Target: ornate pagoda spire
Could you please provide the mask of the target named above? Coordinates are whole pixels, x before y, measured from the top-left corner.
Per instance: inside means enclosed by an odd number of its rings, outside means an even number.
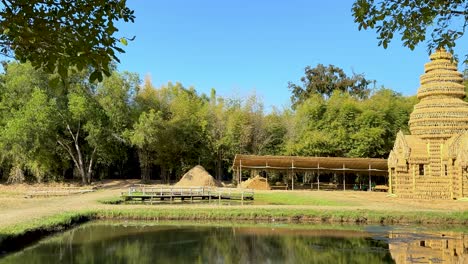
[[[443,49],[439,49],[434,53],[430,55],[431,61],[425,65],[425,72],[420,79],[421,84],[417,96],[420,101],[414,108],[409,121],[410,130],[412,134],[424,139],[447,139],[457,134],[468,132],[468,104],[462,100],[465,96],[462,74],[457,71],[457,66],[453,59],[452,55]]]

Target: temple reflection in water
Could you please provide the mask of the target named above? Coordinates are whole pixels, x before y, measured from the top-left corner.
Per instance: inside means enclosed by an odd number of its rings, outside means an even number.
[[[468,234],[454,232],[434,233],[423,233],[425,232],[411,233],[389,232],[389,249],[392,257],[396,263],[468,263]]]

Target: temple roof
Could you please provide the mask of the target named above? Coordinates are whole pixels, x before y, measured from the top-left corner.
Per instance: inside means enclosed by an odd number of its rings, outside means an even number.
[[[465,96],[462,74],[457,71],[457,67],[451,54],[441,48],[430,56],[431,61],[425,65],[425,73],[420,77],[421,85],[418,91],[418,97],[421,101],[415,106],[410,118],[409,124],[412,135],[427,139],[432,138],[447,139],[455,135],[468,131],[468,104],[462,100]]]
[[[419,157],[428,157],[427,146],[425,142],[416,136],[412,135],[405,135],[405,138],[410,149],[410,158]]]
[[[463,134],[457,135],[449,139],[446,143],[446,145],[443,150],[443,154],[447,156],[448,158],[453,159],[457,159],[459,163],[463,166],[468,166],[468,132]]]

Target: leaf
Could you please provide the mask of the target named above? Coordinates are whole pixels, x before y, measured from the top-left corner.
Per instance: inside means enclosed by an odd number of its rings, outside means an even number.
[[[127,39],[125,37],[121,37],[123,38],[120,38],[120,42],[125,46],[129,45],[128,44]]]
[[[102,81],[102,75],[100,71],[94,70],[96,71],[92,72],[89,78],[91,83],[92,82],[93,82],[99,79],[99,77],[100,77]]]

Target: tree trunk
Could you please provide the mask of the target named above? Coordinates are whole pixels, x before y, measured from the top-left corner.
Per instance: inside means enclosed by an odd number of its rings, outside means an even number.
[[[167,184],[169,183],[170,173],[169,173],[170,171],[163,166],[161,166],[161,179],[163,183]]]
[[[218,151],[216,162],[215,160],[216,165],[215,174],[216,174],[215,176],[217,180],[221,180],[222,176],[222,165],[223,163],[222,158],[222,154],[219,152]]]
[[[150,166],[151,166],[149,155],[150,155],[148,151],[142,150],[138,151],[139,157],[141,172],[141,176],[142,182],[148,182],[150,179],[150,174],[151,170]]]

